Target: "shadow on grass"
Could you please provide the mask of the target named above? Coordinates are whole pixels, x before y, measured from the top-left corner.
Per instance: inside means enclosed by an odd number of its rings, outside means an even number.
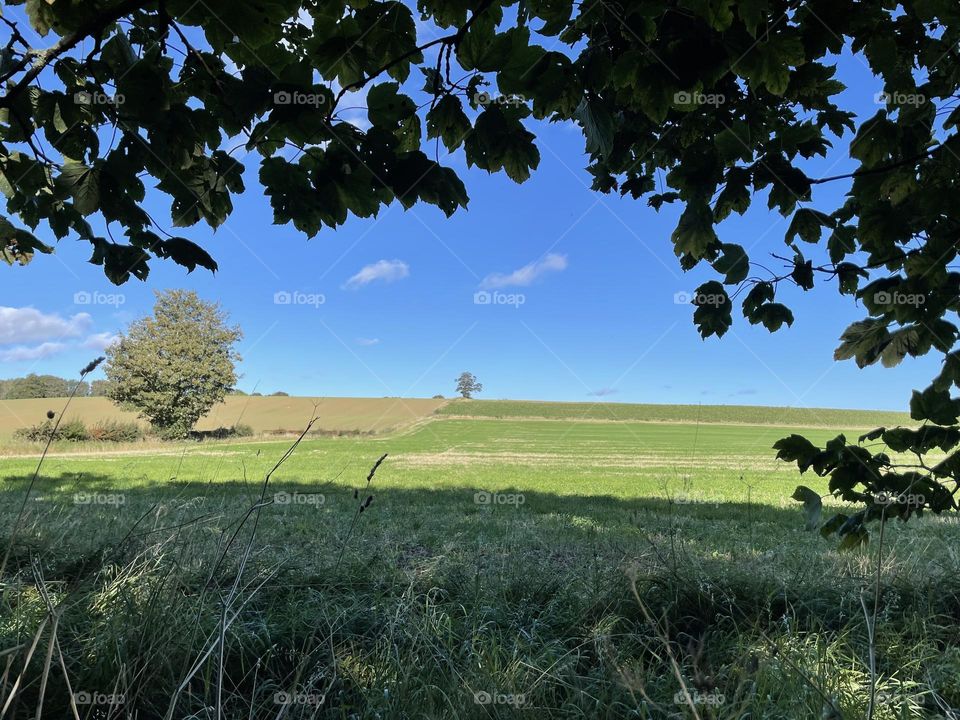
[[[170,481],[119,490],[109,475],[64,473],[40,478],[31,497],[9,571],[28,589],[35,566],[68,602],[62,626],[69,668],[82,690],[110,692],[112,678],[132,667],[148,678],[127,701],[145,717],[158,717],[180,679],[212,636],[234,581],[264,583],[244,586],[244,610],[223,660],[230,683],[228,700],[240,709],[248,698],[257,698],[256,718],[277,715],[273,690],[288,689],[304,673],[341,662],[344,670],[329,681],[330,697],[319,717],[407,717],[415,706],[423,717],[642,717],[615,672],[635,662],[657,662],[650,628],[633,596],[625,569],[632,566],[640,594],[674,641],[681,661],[692,674],[700,662],[731,668],[722,689],[733,698],[744,662],[768,644],[765,634],[815,632],[829,639],[860,632],[859,593],[868,578],[836,573],[845,563],[828,542],[803,531],[801,510],[735,502],[679,502],[660,497],[622,498],[501,489],[494,494],[473,487],[405,488],[370,486],[374,501],[358,514],[368,492],[343,483],[272,482],[268,487],[249,566],[240,562],[246,534],[218,566],[220,550],[261,494],[260,483]],[[930,577],[925,586],[893,579],[886,583],[903,618],[936,613],[940,626],[956,626],[960,613],[960,589]],[[5,549],[29,476],[0,479],[0,551]],[[471,696],[476,691],[526,694],[532,704],[513,715],[508,707],[473,706]],[[198,696],[183,699],[181,717],[214,698],[212,674],[199,684]],[[442,704],[449,694],[461,699],[457,716]],[[36,676],[31,676],[22,710],[37,693]],[[29,604],[7,589],[2,602]],[[670,685],[657,695],[667,704],[677,688]],[[696,644],[707,641],[706,660],[700,660]],[[56,686],[50,693],[62,703],[65,690]],[[398,678],[390,696],[385,678]],[[22,635],[5,637],[12,644],[23,642]],[[911,632],[906,619],[897,631]],[[656,672],[669,678],[665,663]]]

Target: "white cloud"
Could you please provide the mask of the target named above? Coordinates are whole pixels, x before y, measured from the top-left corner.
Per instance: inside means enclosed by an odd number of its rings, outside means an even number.
[[[81,347],[98,351],[102,351],[114,343],[119,339],[119,335],[111,332],[102,332],[88,336]]]
[[[372,346],[378,344],[381,340],[378,338],[357,338],[356,341],[357,344],[363,346]]]
[[[51,342],[46,342],[36,346],[31,347],[25,346],[18,346],[0,351],[0,361],[7,362],[14,362],[31,361],[49,357],[63,351],[67,347],[63,343]]]
[[[67,318],[54,314],[46,314],[30,307],[19,308],[0,306],[0,345],[6,344],[40,342],[80,336],[90,328],[93,319],[86,313],[80,313]]]
[[[404,261],[396,260],[380,260],[364,267],[344,284],[344,289],[357,289],[377,280],[390,282],[407,277],[409,273],[409,267]]]
[[[528,286],[545,274],[551,272],[563,271],[568,265],[566,256],[553,253],[549,253],[541,259],[524,266],[508,274],[500,273],[494,273],[487,276],[481,283],[481,287],[487,289],[496,289],[517,286]]]

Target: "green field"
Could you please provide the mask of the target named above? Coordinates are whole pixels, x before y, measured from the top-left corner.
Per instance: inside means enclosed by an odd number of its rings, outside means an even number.
[[[248,425],[257,433],[280,433],[299,432],[313,416],[319,418],[313,429],[318,432],[377,433],[396,431],[421,421],[443,405],[445,400],[414,398],[329,398],[229,396],[210,411],[197,425],[197,430],[212,430],[242,423]],[[0,447],[11,444],[11,436],[15,430],[42,422],[48,410],[61,410],[67,398],[32,399],[0,400]],[[104,397],[83,397],[72,400],[64,420],[80,419],[89,424],[105,421],[137,422],[136,413],[121,409]]]
[[[215,717],[204,709],[220,704],[227,718],[365,718],[863,718],[868,701],[869,655],[861,592],[871,608],[876,579],[876,543],[863,552],[839,553],[832,542],[805,531],[799,505],[789,497],[799,481],[826,493],[823,483],[773,459],[772,443],[796,428],[746,420],[772,411],[708,407],[687,409],[608,405],[575,422],[579,406],[474,401],[447,405],[436,416],[401,433],[369,437],[310,437],[279,466],[261,496],[263,478],[290,446],[290,440],[197,443],[91,453],[61,446],[45,462],[7,568],[0,611],[1,706],[36,636],[40,637],[9,717],[33,717],[51,634],[43,592],[57,608],[59,645],[73,690],[125,696],[115,717]],[[876,644],[880,696],[875,718],[952,717],[945,709],[960,707],[960,563],[958,518],[924,518],[886,528]],[[4,550],[37,458],[0,458],[0,535]],[[833,415],[806,434],[817,442],[849,429],[891,422],[882,414]],[[71,717],[58,653],[53,653],[44,702],[52,717]],[[389,454],[367,488],[367,472],[383,453]],[[678,676],[692,695],[686,703]]]
[[[725,405],[685,405],[567,402],[563,403],[507,400],[458,400],[442,406],[436,412],[447,416],[482,417],[505,419],[514,418],[531,418],[618,421],[765,425],[806,427],[865,428],[880,425],[913,425],[908,413],[899,412],[812,408]]]

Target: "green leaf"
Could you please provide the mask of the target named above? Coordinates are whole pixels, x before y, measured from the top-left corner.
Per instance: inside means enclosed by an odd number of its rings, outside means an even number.
[[[615,125],[614,118],[604,104],[599,99],[584,97],[576,111],[575,116],[583,129],[586,139],[586,150],[593,157],[605,158],[609,156],[613,146],[615,131]]]
[[[159,257],[168,258],[192,272],[199,266],[214,272],[218,271],[218,265],[208,253],[196,244],[182,237],[174,237],[160,242],[155,248],[155,252]]]
[[[465,149],[468,165],[475,165],[490,172],[502,170],[515,182],[520,183],[528,179],[531,171],[538,166],[540,158],[539,152],[533,142],[535,136],[524,128],[519,118],[519,110],[505,111],[496,106],[489,106],[476,120],[473,132],[468,135],[465,142]]]
[[[794,319],[792,312],[785,306],[779,303],[767,303],[760,307],[756,315],[759,322],[763,324],[766,329],[771,332],[776,332],[785,324],[788,326],[792,326]]]
[[[785,240],[789,245],[798,236],[807,243],[819,243],[824,227],[831,228],[835,226],[834,220],[824,213],[809,208],[801,208],[796,211],[786,234]]]
[[[372,124],[391,130],[396,130],[402,121],[415,113],[416,105],[412,99],[405,95],[399,94],[399,83],[381,83],[373,87],[369,92],[367,97],[368,117]]]
[[[811,290],[814,286],[814,279],[812,261],[805,261],[802,256],[798,254],[794,260],[794,266],[790,276],[798,286],[804,290]]]
[[[18,264],[25,265],[29,263],[36,252],[48,254],[53,253],[53,248],[43,243],[27,231],[15,227],[5,217],[0,217],[0,258],[8,265]]]
[[[740,62],[744,74],[754,90],[765,88],[774,95],[780,96],[784,94],[790,82],[790,67],[801,65],[805,60],[804,48],[799,35],[784,32],[773,36],[770,39],[754,44]]]
[[[834,352],[834,359],[840,361],[853,358],[861,368],[876,362],[889,341],[890,334],[884,321],[875,319],[870,319],[862,321],[854,322],[841,334],[841,343]]]
[[[757,29],[760,25],[765,13],[769,10],[769,5],[768,0],[740,0],[737,4],[737,11],[748,32],[752,37],[756,37],[757,33]]]
[[[804,437],[796,434],[791,435],[775,442],[772,448],[778,451],[775,458],[789,462],[796,462],[801,473],[805,472],[812,464],[820,450]]]
[[[795,490],[791,498],[797,501],[803,502],[806,521],[805,524],[805,529],[809,531],[816,530],[820,522],[822,507],[822,501],[820,495],[806,486],[800,485]]]
[[[90,215],[98,209],[100,197],[99,192],[99,170],[94,167],[88,167],[82,163],[72,160],[67,160],[64,164],[60,174],[57,179],[57,184],[66,190],[73,198],[74,208],[83,215]]]
[[[716,281],[708,281],[697,288],[693,301],[695,308],[693,319],[702,338],[706,338],[712,335],[722,337],[732,324],[732,316],[730,299],[722,285]]]
[[[701,201],[691,201],[687,206],[681,216],[678,224],[671,237],[676,255],[689,255],[695,259],[699,259],[703,257],[711,246],[719,241],[713,226],[714,222],[713,213],[709,205]]]
[[[749,270],[749,259],[741,245],[722,243],[720,248],[723,255],[712,263],[715,270],[720,273],[725,275],[724,283],[730,285],[737,285],[747,277]]]
[[[732,168],[727,173],[724,187],[717,199],[714,209],[715,222],[721,222],[733,212],[743,215],[749,207],[751,202],[750,185],[750,173],[740,168]]]
[[[427,114],[427,135],[429,139],[440,138],[447,149],[452,152],[461,145],[472,129],[470,122],[463,110],[461,102],[456,96],[448,95],[440,99],[436,104]]]
[[[939,425],[951,425],[956,424],[960,413],[960,400],[952,398],[948,392],[931,386],[921,392],[914,390],[910,402],[910,410],[911,418],[918,420],[928,420]]]

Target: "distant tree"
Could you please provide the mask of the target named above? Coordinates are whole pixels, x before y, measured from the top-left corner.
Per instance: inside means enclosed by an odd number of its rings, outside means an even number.
[[[273,392],[271,396],[276,397],[289,397],[289,393],[282,391]]]
[[[76,381],[68,380],[52,375],[39,375],[31,373],[25,377],[15,378],[3,381],[0,387],[0,398],[7,399],[19,399],[65,397],[72,392]],[[83,381],[76,395],[83,396],[88,395],[89,388]]]
[[[90,396],[97,397],[104,397],[109,396],[109,392],[110,384],[108,380],[101,379],[99,380],[95,380],[90,383]]]
[[[468,372],[463,372],[457,380],[456,390],[464,399],[470,399],[474,393],[482,392],[482,385],[472,373]]]
[[[190,291],[172,290],[157,293],[153,314],[134,323],[118,342],[107,349],[106,373],[109,383],[109,397],[119,404],[136,410],[162,434],[169,437],[182,437],[188,434],[198,420],[226,395],[236,382],[235,362],[240,359],[233,346],[243,336],[239,328],[228,326],[226,314],[215,304],[206,302]]]
[[[246,392],[236,388],[232,388],[228,393],[229,395],[238,396],[245,396],[249,395]]]
[[[91,387],[90,384],[85,381],[77,381],[71,380],[69,381],[64,381],[66,392],[68,396],[73,393],[76,387],[75,397],[84,397],[89,396]]]

